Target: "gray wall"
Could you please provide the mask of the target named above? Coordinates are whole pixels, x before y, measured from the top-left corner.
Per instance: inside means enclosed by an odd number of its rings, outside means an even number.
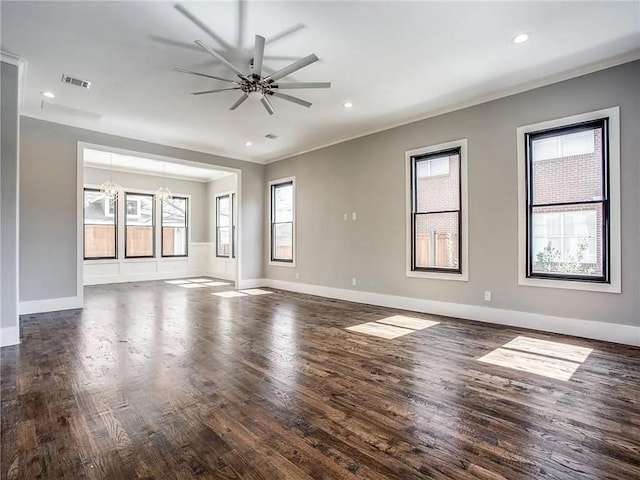
[[[479,305],[559,316],[633,325],[639,325],[640,298],[639,281],[640,262],[639,243],[640,61],[613,68],[385,131],[267,165],[266,181],[295,175],[297,200],[297,268],[266,266],[268,240],[265,240],[265,270],[268,278],[293,281],[297,270],[299,282],[465,304]],[[610,107],[621,106],[622,294],[612,294],[518,286],[518,265],[516,127]],[[405,273],[405,150],[468,138],[469,200],[469,282],[406,278]],[[357,221],[343,222],[343,211],[358,213]],[[483,299],[485,289],[493,291],[493,302],[485,303]],[[358,277],[358,287],[351,287],[351,277]],[[265,201],[269,198],[264,185]]]
[[[170,178],[164,178],[160,176],[146,175],[117,171],[113,171],[111,175],[112,180],[124,188],[139,189],[153,192],[165,185],[175,194],[187,194],[191,196],[190,206],[191,216],[189,226],[191,237],[190,242],[208,242],[208,218],[211,214],[210,206],[207,196],[207,183]],[[84,185],[100,185],[110,177],[110,170],[84,167]]]
[[[19,143],[18,106],[18,88],[19,76],[18,67],[4,62],[0,62],[0,142],[1,146],[0,171],[0,281],[1,285],[0,302],[0,328],[18,326],[18,273],[16,251],[18,240],[18,197],[19,173],[18,150]]]
[[[76,296],[76,259],[77,237],[76,231],[77,175],[77,142],[83,142],[226,167],[241,169],[242,199],[242,226],[245,240],[239,249],[242,259],[242,278],[260,278],[263,273],[262,245],[255,243],[254,238],[263,238],[263,204],[264,166],[213,155],[176,148],[71,127],[22,116],[20,122],[21,131],[20,224],[20,300],[24,301]]]

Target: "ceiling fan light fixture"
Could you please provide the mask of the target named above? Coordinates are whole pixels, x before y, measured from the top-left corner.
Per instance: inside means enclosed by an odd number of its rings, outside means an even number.
[[[264,93],[261,91],[252,91],[248,93],[249,99],[256,102],[260,102],[264,97]]]

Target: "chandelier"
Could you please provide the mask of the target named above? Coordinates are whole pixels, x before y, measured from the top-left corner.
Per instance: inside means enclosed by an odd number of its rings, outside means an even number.
[[[115,200],[117,200],[118,195],[122,187],[116,183],[112,181],[113,163],[113,154],[110,154],[110,172],[109,179],[103,183],[100,187],[100,191],[108,198]]]
[[[169,188],[165,186],[166,180],[166,166],[163,162],[163,186],[158,189],[155,193],[156,200],[161,203],[172,199],[173,195]]]

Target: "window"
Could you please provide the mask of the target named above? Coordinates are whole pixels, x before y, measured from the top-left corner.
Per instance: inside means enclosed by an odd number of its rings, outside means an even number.
[[[141,194],[125,192],[125,199],[126,210],[125,219],[125,258],[150,258],[155,256],[155,223],[154,218],[155,214],[154,201],[155,196],[148,194]]]
[[[117,208],[117,201],[107,197],[97,189],[92,189],[84,188],[84,259],[117,259],[117,220],[116,216]]]
[[[620,206],[620,121],[619,106],[520,127],[517,132],[518,164],[518,279],[519,285],[616,293],[621,293],[621,229]]]
[[[174,197],[169,200],[165,200],[162,204],[162,218],[161,222],[162,232],[161,240],[162,244],[161,248],[163,257],[179,257],[188,255],[188,199],[183,197]]]
[[[270,248],[270,258],[272,263],[294,264],[294,223],[295,219],[294,210],[294,179],[287,179],[270,183],[271,219]]]
[[[228,194],[216,197],[216,256],[230,258],[233,253],[233,231],[234,227],[233,222],[233,194]]]
[[[411,271],[420,272],[461,273],[462,213],[462,204],[461,146],[420,154],[411,155]]]
[[[600,282],[609,282],[608,262],[609,222],[607,127],[607,118],[544,130],[529,132],[525,135],[527,170],[527,277]]]

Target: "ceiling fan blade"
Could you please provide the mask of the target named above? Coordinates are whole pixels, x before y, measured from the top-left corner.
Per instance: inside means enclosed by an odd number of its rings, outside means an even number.
[[[195,43],[199,45],[203,49],[219,60],[239,76],[244,79],[247,78],[245,74],[230,62],[217,52],[211,48],[203,42],[199,40],[196,40]]]
[[[312,106],[312,103],[301,99],[300,98],[278,92],[270,92],[270,94],[274,96],[297,104],[305,107],[309,107]]]
[[[236,90],[240,89],[240,87],[231,87],[233,88],[228,88],[218,89],[203,91],[196,92],[192,92],[191,95],[202,95],[206,94],[215,93],[223,91]]]
[[[189,74],[218,80],[230,83],[238,84],[238,82],[224,78],[202,73],[192,71],[176,67],[174,70],[181,73]]]
[[[279,40],[300,30],[301,29],[306,28],[304,24],[300,23],[293,26],[267,39],[266,43],[271,43]]]
[[[269,114],[272,115],[276,112],[275,111],[272,105],[266,97],[261,98],[261,102]]]
[[[237,48],[240,49],[242,48],[244,37],[245,15],[245,8],[246,2],[243,0],[238,0],[238,25],[237,44]]]
[[[318,88],[331,88],[331,82],[290,82],[288,83],[284,83],[274,84],[270,85],[270,88],[275,88],[280,90],[285,89],[295,89]]]
[[[226,50],[234,48],[226,42],[202,22],[194,15],[181,5],[177,4],[175,8],[186,17],[193,23],[206,33],[218,43]]]
[[[279,80],[281,78],[286,76],[311,64],[319,60],[315,54],[311,54],[277,71],[268,77],[266,79],[272,82]]]
[[[265,38],[259,35],[255,35],[255,44],[253,62],[253,74],[258,77],[262,77],[262,73],[264,54],[265,42]]]
[[[161,43],[169,46],[182,48],[190,50],[201,51],[198,47],[194,45],[190,42],[183,42],[167,38],[160,36],[153,35],[149,35],[149,38],[155,42]],[[290,59],[295,61],[295,58]]]
[[[230,110],[234,110],[246,100],[250,97],[245,93],[243,91],[243,95],[228,109]]]

